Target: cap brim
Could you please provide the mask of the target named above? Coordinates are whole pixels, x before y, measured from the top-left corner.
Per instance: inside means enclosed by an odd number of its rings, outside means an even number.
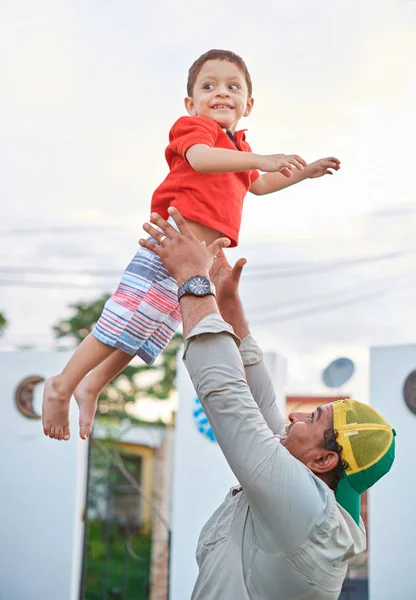
[[[337,501],[351,516],[359,526],[360,521],[360,511],[361,503],[360,496],[352,486],[349,481],[345,473],[339,481],[335,496]]]

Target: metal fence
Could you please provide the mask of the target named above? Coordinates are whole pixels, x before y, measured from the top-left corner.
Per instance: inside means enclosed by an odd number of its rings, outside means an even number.
[[[148,600],[151,546],[151,537],[150,532],[143,530],[141,522],[141,501],[140,486],[141,466],[140,457],[119,454],[101,444],[91,444],[89,467],[88,496],[87,507],[83,573],[80,600]],[[122,461],[122,469],[117,465]]]

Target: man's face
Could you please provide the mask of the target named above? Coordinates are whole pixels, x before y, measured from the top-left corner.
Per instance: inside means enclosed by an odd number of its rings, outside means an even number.
[[[253,99],[248,97],[248,90],[244,75],[235,64],[225,60],[209,60],[202,67],[196,79],[191,97],[185,98],[185,103],[188,113],[192,116],[202,116],[210,119],[234,133],[238,123],[242,116],[249,116],[253,103]]]
[[[285,435],[281,439],[281,444],[296,458],[303,463],[318,475],[332,470],[338,462],[338,455],[333,452],[323,449],[324,433],[327,429],[333,428],[333,412],[332,403],[318,407],[313,413],[298,412],[294,412],[289,415],[290,426],[287,426]]]

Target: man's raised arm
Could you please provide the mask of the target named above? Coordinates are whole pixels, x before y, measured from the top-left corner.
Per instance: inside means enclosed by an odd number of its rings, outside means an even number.
[[[218,307],[222,317],[232,328],[241,341],[239,349],[244,366],[247,380],[251,393],[259,408],[268,426],[274,434],[282,434],[285,426],[285,420],[279,409],[271,379],[263,360],[263,354],[250,332],[239,294],[239,284],[243,268],[246,262],[245,258],[238,260],[234,267],[230,266],[223,252],[219,251],[210,271],[210,275],[216,289]]]

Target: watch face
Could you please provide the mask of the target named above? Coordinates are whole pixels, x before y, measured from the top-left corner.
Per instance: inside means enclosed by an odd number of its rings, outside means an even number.
[[[210,283],[205,277],[196,277],[192,278],[189,282],[189,289],[192,294],[202,296],[210,293]]]

